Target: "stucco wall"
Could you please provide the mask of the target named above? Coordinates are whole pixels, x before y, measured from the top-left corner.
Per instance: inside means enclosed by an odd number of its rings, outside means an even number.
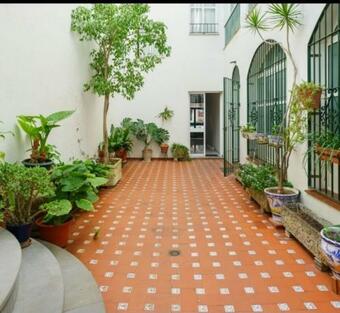
[[[224,76],[231,78],[234,65],[229,63],[236,60],[240,73],[240,101],[241,105],[240,110],[240,125],[245,125],[247,122],[247,76],[252,58],[256,50],[262,42],[261,38],[248,30],[245,26],[245,20],[247,12],[247,4],[241,4],[241,28],[232,40],[224,49],[225,60],[224,63]],[[298,74],[297,78],[298,82],[302,80],[307,80],[307,45],[314,28],[325,4],[301,4],[300,7],[303,13],[303,26],[298,28],[291,37],[291,49],[298,68]],[[306,143],[298,146],[292,155],[288,174],[290,180],[302,193],[302,199],[306,206],[317,213],[322,217],[330,219],[336,223],[340,223],[340,215],[338,211],[308,195],[303,191],[308,188],[308,184],[306,170],[303,165],[303,157],[308,145]],[[265,34],[265,39],[272,39],[282,43],[285,42],[284,32],[276,31],[268,31],[263,33]],[[241,163],[246,162],[247,150],[246,140],[241,137],[240,148]],[[287,88],[292,85],[293,73],[292,66],[287,59]],[[267,4],[258,4],[257,7],[265,10]]]

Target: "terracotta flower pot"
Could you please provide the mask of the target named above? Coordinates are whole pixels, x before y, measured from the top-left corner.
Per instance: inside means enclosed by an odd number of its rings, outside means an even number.
[[[74,218],[72,216],[72,219],[71,219],[65,223],[60,225],[49,225],[45,224],[42,222],[42,218],[37,219],[36,222],[41,238],[42,239],[49,242],[64,248],[67,244],[69,237],[70,232],[70,228],[74,222]]]
[[[313,95],[311,90],[304,90],[304,92],[300,92],[299,95],[298,95],[305,109],[312,109],[316,110],[320,108],[320,106],[322,90],[319,91]],[[308,99],[308,104],[307,102]]]
[[[328,148],[324,148],[318,145],[316,145],[315,148],[316,153],[319,155],[321,160],[329,161],[336,164],[340,164],[340,150],[336,150]]]
[[[115,152],[115,156],[122,159],[122,162],[125,163],[127,162],[127,151],[123,148],[120,149]]]
[[[166,154],[167,154],[169,146],[169,145],[164,143],[160,145],[161,153]]]

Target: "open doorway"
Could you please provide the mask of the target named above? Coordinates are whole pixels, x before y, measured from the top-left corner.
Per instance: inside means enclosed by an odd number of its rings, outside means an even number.
[[[206,127],[205,156],[213,156],[218,157],[221,155],[220,146],[220,93],[206,93]]]

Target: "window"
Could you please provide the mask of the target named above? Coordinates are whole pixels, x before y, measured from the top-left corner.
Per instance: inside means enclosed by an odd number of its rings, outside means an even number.
[[[284,52],[279,45],[272,41],[272,43],[263,43],[257,50],[252,60],[248,74],[248,101],[247,106],[248,118],[248,122],[256,127],[257,133],[271,134],[273,126],[281,124],[285,112],[286,104],[286,57]],[[251,157],[266,163],[275,164],[275,148],[265,145],[257,144],[256,142],[248,140],[248,155]]]
[[[231,7],[231,13],[224,27],[225,29],[225,46],[229,43],[236,33],[240,28],[240,4],[232,4]]]
[[[198,33],[202,34],[209,33],[216,33],[218,32],[216,20],[216,4],[191,4],[191,12],[190,33]]]
[[[308,131],[315,136],[329,132],[340,137],[340,119],[339,86],[339,55],[340,49],[339,38],[340,34],[339,25],[339,16],[340,4],[328,4],[323,11],[310,39],[308,46],[308,80],[319,84],[324,88],[322,96],[320,109],[316,110],[309,114]],[[322,161],[313,149],[313,143],[309,141],[308,174],[308,182],[309,188],[313,189],[327,197],[340,203],[340,160],[329,162]]]

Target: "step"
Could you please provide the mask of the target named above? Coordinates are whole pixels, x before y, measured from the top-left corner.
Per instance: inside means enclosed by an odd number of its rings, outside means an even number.
[[[64,297],[64,288],[61,270],[60,269],[59,264],[53,254],[43,245],[32,238],[32,244],[28,247],[22,250],[22,262],[19,276],[17,298],[14,306],[13,313],[63,313]]]
[[[64,313],[105,313],[105,306],[96,282],[91,273],[80,260],[64,249],[50,243],[42,241],[39,241],[48,247],[53,254],[54,254],[60,265],[64,283]]]
[[[7,313],[12,312],[16,296],[17,286],[17,279],[19,275],[20,268],[22,257],[22,253],[20,245],[16,238],[9,232],[3,228],[0,227],[0,313]]]

